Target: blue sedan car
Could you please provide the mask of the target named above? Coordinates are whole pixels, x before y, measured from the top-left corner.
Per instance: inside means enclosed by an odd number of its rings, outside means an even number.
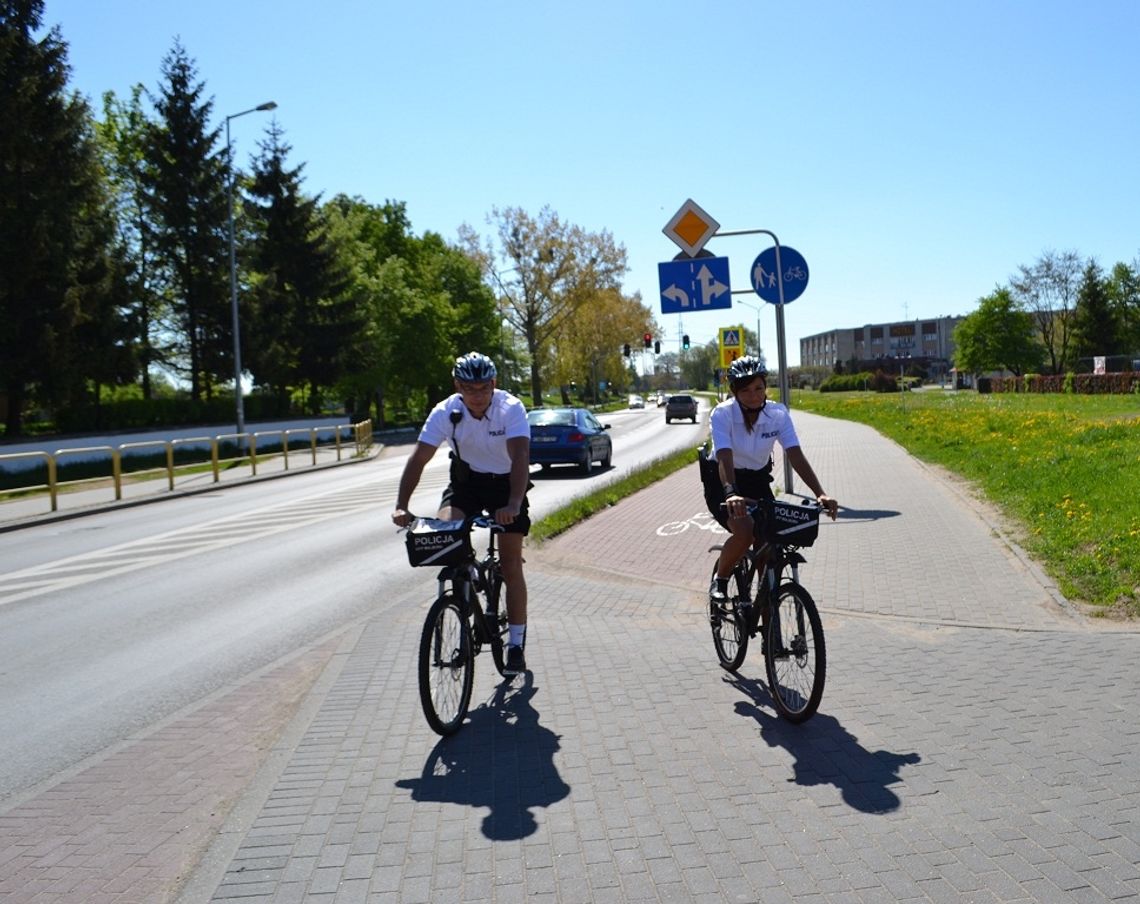
[[[610,468],[612,460],[612,441],[607,432],[609,425],[603,425],[587,408],[538,408],[527,413],[531,431],[530,458],[531,464],[540,464],[544,470],[554,464],[576,464],[581,472],[588,475],[594,462],[600,462],[603,469]]]

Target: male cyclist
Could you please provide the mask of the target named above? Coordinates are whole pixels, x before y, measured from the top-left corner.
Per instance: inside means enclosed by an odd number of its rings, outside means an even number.
[[[505,587],[509,632],[504,673],[512,676],[526,671],[523,652],[527,611],[527,590],[523,568],[523,538],[529,531],[528,501],[530,432],[524,404],[508,392],[495,388],[496,368],[491,358],[473,351],[456,359],[453,371],[455,393],[436,405],[427,417],[401,478],[392,519],[398,526],[407,526],[415,517],[408,511],[409,501],[421,477],[423,469],[443,441],[451,443],[453,459],[449,484],[443,492],[438,518],[455,521],[487,511],[504,529],[499,541],[500,558]]]
[[[838,502],[826,494],[801,448],[787,406],[766,400],[767,373],[758,358],[747,356],[734,360],[728,370],[728,380],[732,395],[713,410],[710,421],[713,457],[717,463],[725,508],[721,508],[716,493],[709,500],[711,513],[731,534],[722,548],[710,596],[714,602],[726,602],[729,578],[736,563],[745,554],[752,543],[754,526],[746,508],[748,500],[772,501],[771,480],[771,456],[775,443],[779,442],[788,460],[834,521],[838,510]]]

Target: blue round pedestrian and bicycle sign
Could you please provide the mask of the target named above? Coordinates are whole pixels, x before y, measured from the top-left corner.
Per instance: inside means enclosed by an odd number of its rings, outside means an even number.
[[[783,297],[782,302],[787,303],[798,298],[806,289],[809,274],[807,262],[799,252],[788,246],[780,245],[779,265],[777,267],[776,246],[769,248],[759,254],[752,265],[751,278],[754,290],[766,302],[776,304],[781,303],[780,284],[782,276]]]

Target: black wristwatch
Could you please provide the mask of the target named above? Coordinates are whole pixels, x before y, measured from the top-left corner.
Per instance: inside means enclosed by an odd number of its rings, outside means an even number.
[[[726,498],[736,494],[736,489],[733,484],[729,483],[723,485],[724,493]]]

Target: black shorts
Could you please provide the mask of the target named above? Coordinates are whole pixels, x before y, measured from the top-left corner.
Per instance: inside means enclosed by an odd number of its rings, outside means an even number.
[[[754,517],[756,521],[758,529],[770,519],[771,502],[775,499],[771,489],[771,467],[759,470],[734,468],[734,485],[738,494],[743,497],[760,501],[761,507]],[[727,510],[720,505],[724,502],[723,488],[721,488],[719,501],[713,507],[712,500],[708,499],[710,511],[721,526],[727,529],[728,525]]]
[[[450,483],[444,490],[440,507],[456,507],[469,517],[485,513],[493,517],[496,510],[507,505],[510,498],[510,475],[485,474],[472,471],[466,480]],[[531,524],[528,512],[528,498],[524,495],[519,514],[511,524],[503,526],[503,532],[528,535]]]

